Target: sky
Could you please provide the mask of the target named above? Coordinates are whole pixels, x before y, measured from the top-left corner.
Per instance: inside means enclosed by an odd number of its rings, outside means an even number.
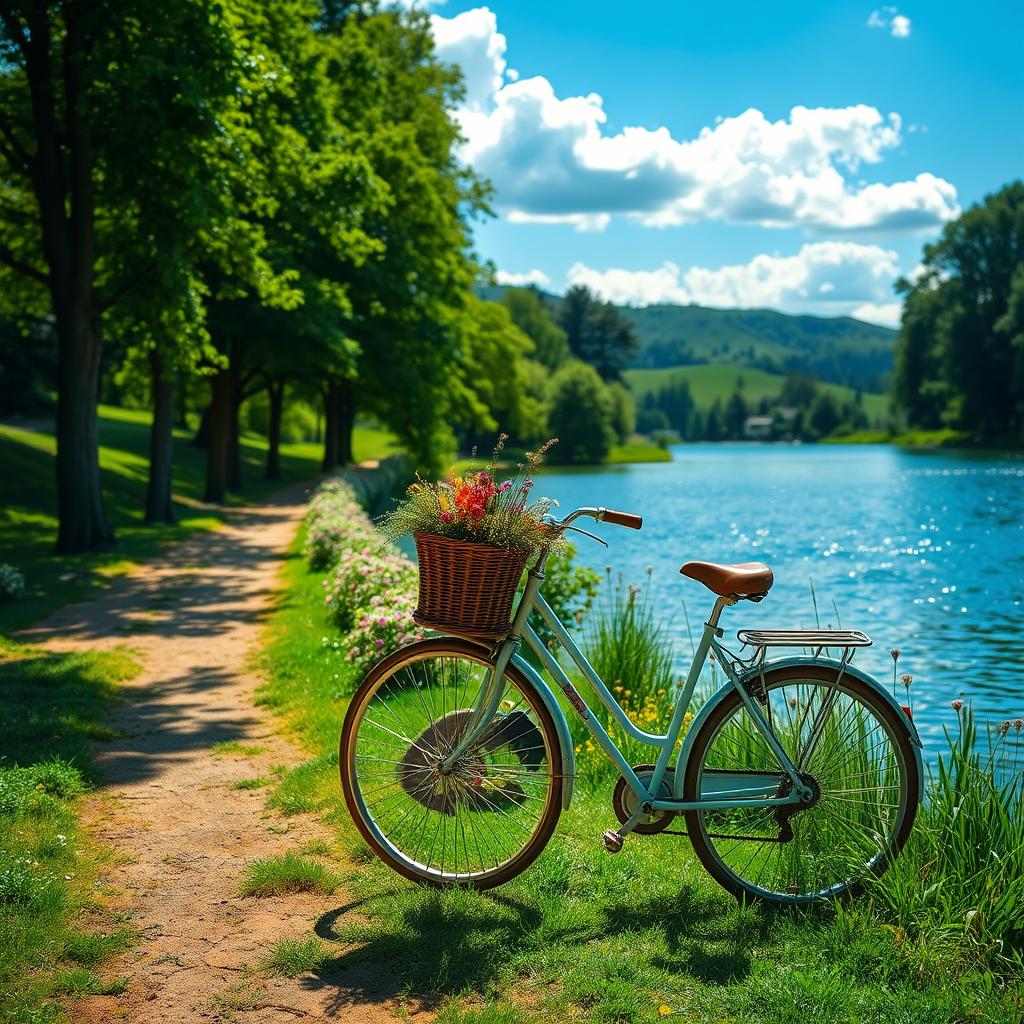
[[[855,2],[720,3],[499,0],[487,4],[401,0],[429,10],[439,56],[464,68],[467,95],[457,114],[464,133],[463,158],[494,185],[494,218],[478,224],[475,234],[479,255],[495,263],[501,283],[535,283],[555,293],[582,282],[609,300],[640,305],[669,302],[853,316],[891,326],[898,322],[899,304],[892,284],[918,267],[923,249],[957,213],[1024,173],[1024,3],[930,1],[897,7]]]

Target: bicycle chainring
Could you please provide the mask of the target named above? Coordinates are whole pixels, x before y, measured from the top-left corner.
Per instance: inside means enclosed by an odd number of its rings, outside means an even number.
[[[613,809],[620,823],[625,824],[636,810],[637,799],[624,778],[620,776],[614,790],[612,798]],[[657,811],[643,816],[634,828],[634,832],[641,834],[656,834],[665,830],[672,822],[676,816],[674,812]],[[673,795],[674,781],[674,771],[669,766],[659,787],[659,799],[671,799]],[[654,765],[646,764],[633,766],[633,771],[642,783],[647,784],[654,773]]]

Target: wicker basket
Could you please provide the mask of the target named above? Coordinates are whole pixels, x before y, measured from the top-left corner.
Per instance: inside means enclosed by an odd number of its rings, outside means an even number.
[[[428,629],[480,638],[496,638],[507,635],[513,599],[529,552],[521,549],[509,549],[447,538],[432,534],[416,533],[414,537],[419,561],[419,596],[414,618],[418,624]]]

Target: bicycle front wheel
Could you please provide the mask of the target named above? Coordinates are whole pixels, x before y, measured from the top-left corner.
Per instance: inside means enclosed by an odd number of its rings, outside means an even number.
[[[512,664],[503,675],[497,714],[471,746],[446,770],[441,765],[465,734],[473,709],[494,672],[487,650],[469,641],[449,637],[414,642],[371,668],[353,697],[341,732],[340,769],[346,803],[359,832],[379,858],[408,879],[436,886],[467,885],[483,890],[503,883],[527,868],[542,851],[557,824],[562,802],[562,752],[552,716],[529,680]]]
[[[806,903],[835,898],[857,890],[868,876],[881,874],[904,846],[915,819],[920,786],[920,765],[903,715],[867,684],[846,675],[837,686],[835,670],[810,666],[797,670],[781,669],[765,673],[767,703],[761,706],[775,736],[814,795],[808,804],[685,812],[689,837],[702,864],[721,885],[739,897],[783,903]],[[773,797],[787,794],[792,785],[738,693],[733,691],[714,709],[695,736],[684,778],[684,800],[691,801],[731,780],[724,773],[752,772],[756,778],[779,776]]]

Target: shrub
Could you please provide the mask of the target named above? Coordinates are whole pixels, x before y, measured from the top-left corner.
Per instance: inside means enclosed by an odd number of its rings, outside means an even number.
[[[595,369],[584,363],[574,360],[562,367],[552,378],[552,395],[549,413],[549,429],[559,437],[559,446],[552,454],[552,462],[600,463],[607,455],[616,438],[613,423],[615,415],[614,400]]]
[[[0,566],[0,600],[14,600],[23,594],[25,587],[25,576],[11,565],[3,562]]]
[[[307,530],[304,552],[312,571],[325,571],[335,563],[343,551],[356,546],[370,544],[378,538],[369,519],[363,510],[352,487],[342,480],[330,480],[321,485],[311,501],[305,517]]]
[[[406,644],[424,637],[424,631],[413,621],[412,614],[416,605],[416,598],[411,594],[391,594],[372,596],[369,606],[357,612],[356,623],[346,639],[348,647],[346,654],[348,660],[363,669],[369,668],[375,662]]]
[[[379,596],[415,594],[417,587],[417,570],[413,564],[389,545],[378,544],[374,547],[366,546],[356,550],[343,550],[339,555],[331,576],[323,581],[326,604],[336,625],[343,631],[349,629],[355,620],[356,610],[369,607],[372,597]]]

